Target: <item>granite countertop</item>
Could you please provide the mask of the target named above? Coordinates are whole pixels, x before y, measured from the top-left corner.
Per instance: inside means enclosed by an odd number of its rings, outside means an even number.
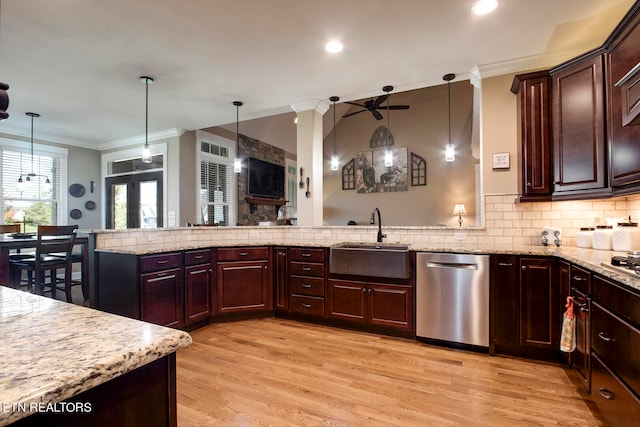
[[[143,322],[0,286],[0,334],[3,338],[3,344],[0,350],[0,426],[5,426],[31,414],[14,408],[19,404],[25,404],[28,409],[31,403],[57,403],[174,352],[191,344],[191,336],[185,332]]]

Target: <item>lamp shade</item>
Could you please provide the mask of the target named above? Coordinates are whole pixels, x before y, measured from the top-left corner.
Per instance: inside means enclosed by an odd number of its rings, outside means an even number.
[[[460,203],[458,204],[456,204],[453,210],[453,215],[458,215],[456,216],[464,215],[462,216],[467,215],[467,212],[465,207],[464,204]]]

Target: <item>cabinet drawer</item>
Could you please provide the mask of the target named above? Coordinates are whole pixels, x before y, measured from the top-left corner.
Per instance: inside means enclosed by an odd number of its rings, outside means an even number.
[[[324,249],[300,248],[289,248],[289,256],[290,260],[295,261],[320,262],[324,262]]]
[[[298,276],[290,276],[289,289],[291,294],[298,294],[314,296],[323,297],[325,292],[324,289],[324,278],[317,278]]]
[[[320,316],[324,316],[324,298],[305,296],[295,295],[291,295],[289,303],[290,307],[290,312],[293,313],[306,314]]]
[[[247,248],[225,248],[217,250],[217,261],[237,261],[260,260],[264,260],[268,259],[268,247],[249,247]]]
[[[596,354],[592,354],[591,358],[592,372],[592,386],[591,390],[592,398],[610,426],[635,426],[640,418],[640,402],[618,379],[606,366]]]
[[[593,301],[591,307],[591,321],[592,327],[591,346],[618,376],[626,382],[635,392],[640,394],[640,360],[637,356],[640,352],[640,332]]]
[[[576,289],[583,294],[589,295],[591,290],[591,275],[589,271],[579,268],[571,264],[570,273],[571,280],[570,278],[571,287]]]
[[[593,276],[592,283],[592,299],[607,308],[614,312],[626,321],[640,329],[640,296],[612,282],[597,276]]]
[[[140,272],[143,273],[167,269],[174,268],[182,266],[182,253],[166,253],[168,254],[150,255],[140,257]]]
[[[324,277],[324,263],[318,263],[298,262],[292,261],[294,262],[290,262],[289,269],[290,274],[309,276]]]
[[[204,250],[199,250],[189,251],[185,252],[185,265],[207,264],[211,262],[211,249],[206,249]]]

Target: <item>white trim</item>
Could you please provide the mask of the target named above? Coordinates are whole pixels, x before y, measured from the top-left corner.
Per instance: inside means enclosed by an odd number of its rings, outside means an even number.
[[[133,145],[142,145],[145,141],[145,134],[113,141],[110,141],[98,144],[98,150],[101,151],[117,148],[127,147]],[[148,134],[146,139],[150,142],[169,138],[180,137],[185,133],[185,129],[171,128],[173,129],[169,129]]]
[[[59,157],[68,156],[68,149],[66,148],[43,144],[39,144],[34,141],[33,148],[34,146],[34,154],[39,154]],[[0,137],[0,145],[11,149],[18,152],[30,153],[30,141],[24,141]]]
[[[140,173],[145,173],[158,171],[161,169],[147,169],[142,171],[123,174],[108,174],[108,164],[113,161],[140,158],[142,155],[142,149],[141,146],[133,148],[107,153],[101,155],[101,182],[104,184],[107,177]],[[167,219],[168,207],[167,193],[168,159],[168,147],[166,142],[155,144],[150,144],[150,150],[152,155],[163,155],[163,166],[162,170],[163,182],[163,218]],[[101,200],[102,206],[105,206],[101,213],[101,227],[106,228],[106,197],[107,189],[105,187],[101,195]],[[167,224],[163,224],[164,229]]]

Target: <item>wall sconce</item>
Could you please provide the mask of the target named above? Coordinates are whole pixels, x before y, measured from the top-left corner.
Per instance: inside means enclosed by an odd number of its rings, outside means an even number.
[[[462,222],[463,222],[462,216],[466,216],[467,214],[466,208],[465,208],[464,204],[460,203],[456,204],[453,211],[453,215],[457,215],[458,217],[458,222],[460,227],[462,226]]]
[[[451,100],[450,81],[455,78],[455,74],[450,73],[443,76],[443,80],[447,81],[448,95],[448,143],[445,147],[445,162],[453,162],[455,159],[455,148],[451,141]]]

